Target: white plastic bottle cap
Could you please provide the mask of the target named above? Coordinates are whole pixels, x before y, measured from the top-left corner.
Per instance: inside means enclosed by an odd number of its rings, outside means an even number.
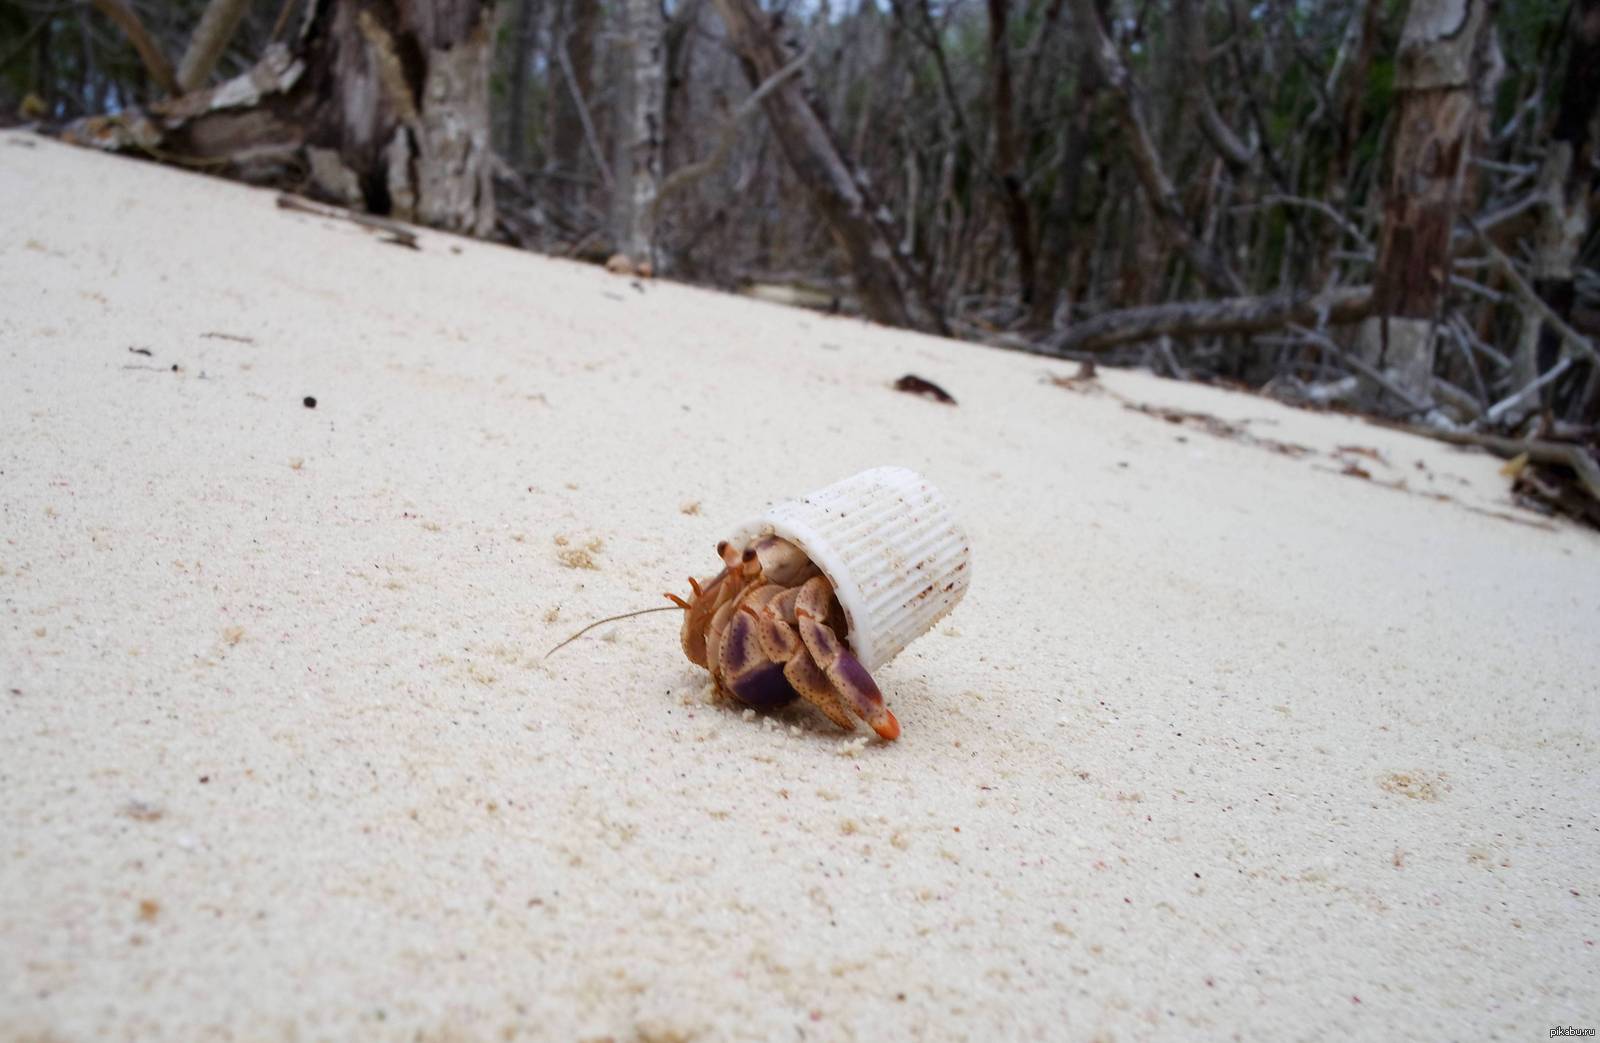
[[[797,545],[831,582],[849,625],[846,639],[856,657],[869,672],[888,662],[952,610],[965,594],[971,578],[969,539],[943,497],[925,478],[904,467],[882,467],[865,471],[794,500],[779,503],[737,531],[734,541],[744,546],[760,536],[776,535]]]

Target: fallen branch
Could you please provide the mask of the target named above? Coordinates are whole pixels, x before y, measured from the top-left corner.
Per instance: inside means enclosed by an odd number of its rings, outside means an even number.
[[[1563,359],[1544,374],[1517,391],[1491,406],[1484,415],[1484,419],[1491,424],[1497,424],[1509,412],[1542,388],[1556,380],[1570,368],[1573,363],[1571,357]]]
[[[420,250],[417,233],[401,223],[387,219],[363,214],[342,208],[315,202],[283,192],[277,197],[276,204],[279,209],[299,212],[332,219],[349,221],[361,227],[388,237],[382,241],[414,250]]]
[[[1533,462],[1562,465],[1572,470],[1590,497],[1600,504],[1600,463],[1581,445],[1533,439],[1529,440],[1483,433],[1440,429],[1374,418],[1374,422],[1445,443],[1482,448],[1504,459],[1513,459],[1524,454]]]
[[[1413,412],[1423,412],[1429,409],[1431,404],[1415,397],[1412,393],[1403,388],[1386,374],[1357,355],[1345,351],[1324,334],[1291,322],[1289,328],[1308,340],[1320,349],[1333,356],[1349,369],[1354,370],[1397,398]]]
[[[1371,287],[1356,287],[1311,294],[1286,294],[1261,297],[1238,297],[1207,301],[1159,304],[1104,313],[1075,324],[1045,344],[1052,353],[1104,349],[1131,342],[1165,336],[1188,337],[1273,331],[1292,325],[1339,325],[1357,322],[1370,312],[1372,305]]]

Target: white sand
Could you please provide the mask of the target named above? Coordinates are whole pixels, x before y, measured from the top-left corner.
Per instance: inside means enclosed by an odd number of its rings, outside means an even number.
[[[1021,1038],[1544,1038],[1553,1024],[1600,1024],[1599,538],[1512,507],[1493,459],[1259,399],[1117,372],[1103,382],[1126,399],[1249,419],[1249,432],[1318,449],[1298,459],[1127,410],[1115,398],[1044,383],[1074,368],[658,283],[639,288],[601,271],[429,233],[408,252],[347,223],[277,211],[269,193],[4,133],[0,159],[0,1039]],[[904,737],[863,746],[802,711],[771,724],[704,703],[705,677],[680,656],[673,614],[615,624],[544,661],[545,650],[591,617],[647,605],[713,568],[713,542],[764,503],[888,461],[922,469],[960,506],[975,540],[976,584],[951,619],[878,674]],[[1451,495],[1449,503],[1340,475],[1339,444],[1380,449],[1373,476]],[[887,390],[907,370],[941,383],[961,401],[955,409]],[[593,571],[562,564],[593,540]]]

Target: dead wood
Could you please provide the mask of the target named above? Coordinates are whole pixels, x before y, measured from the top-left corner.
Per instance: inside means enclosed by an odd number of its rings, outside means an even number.
[[[300,212],[331,219],[349,221],[367,230],[386,236],[383,241],[414,250],[421,250],[416,232],[398,222],[316,202],[286,193],[277,197],[276,204],[279,209]]]
[[[1374,418],[1374,422],[1448,444],[1482,448],[1504,459],[1511,459],[1525,455],[1529,461],[1565,466],[1572,471],[1583,488],[1596,503],[1600,505],[1600,466],[1591,450],[1579,444],[1536,439],[1523,439],[1480,432],[1454,431]]]
[[[467,0],[432,11],[367,7],[354,0],[309,0],[303,26],[293,45],[271,44],[254,67],[230,81],[153,104],[74,122],[63,134],[68,140],[113,150],[137,150],[160,159],[221,170],[250,182],[303,187],[331,201],[454,231],[486,236],[494,227],[491,153],[488,146],[490,7],[481,0]]]
[[[1306,325],[1340,325],[1358,321],[1370,312],[1372,295],[1368,286],[1329,291],[1321,294],[1295,294],[1260,297],[1237,297],[1206,301],[1159,304],[1104,313],[1075,324],[1046,343],[1047,353],[1106,349],[1119,345],[1163,336],[1186,337],[1257,333],[1281,329],[1295,323]]]

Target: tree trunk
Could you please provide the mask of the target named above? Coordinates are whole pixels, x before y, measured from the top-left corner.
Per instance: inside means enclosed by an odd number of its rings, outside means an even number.
[[[663,32],[665,74],[666,78],[663,90],[663,114],[664,138],[662,156],[662,174],[692,161],[698,153],[698,143],[694,134],[696,129],[690,117],[691,105],[690,87],[694,77],[695,35],[699,23],[702,0],[690,0],[679,5]]]
[[[1023,190],[1023,170],[1015,118],[1015,105],[1008,30],[1009,0],[988,0],[990,36],[989,45],[989,65],[994,123],[994,169],[999,181],[1018,269],[1021,303],[1026,308],[1031,304],[1036,285],[1035,257],[1030,209]]]
[[[454,231],[486,236],[494,226],[489,137],[488,86],[492,13],[486,0],[446,0],[390,6],[365,0],[312,0],[294,48],[274,44],[251,71],[226,83],[137,110],[81,121],[67,135],[101,147],[137,149],[180,162],[229,172],[246,180],[280,184],[309,175],[311,193],[338,203]]]
[[[1056,325],[1059,299],[1065,294],[1067,307],[1075,304],[1082,291],[1077,278],[1084,273],[1084,262],[1092,250],[1094,218],[1093,197],[1099,182],[1089,176],[1091,157],[1107,152],[1112,143],[1097,119],[1102,83],[1087,55],[1077,66],[1077,81],[1069,118],[1062,129],[1065,139],[1055,183],[1040,224],[1038,280],[1030,311],[1029,326],[1038,331],[1051,331]],[[1074,49],[1081,54],[1094,45],[1079,32]]]
[[[564,209],[571,213],[580,212],[586,194],[581,178],[587,167],[585,160],[589,148],[585,128],[586,114],[582,108],[594,94],[594,46],[600,12],[598,0],[562,0],[552,46],[551,101],[552,119],[550,148],[547,155],[547,167],[561,178],[553,182],[552,193]],[[571,82],[566,81],[570,69]]]
[[[1478,42],[1488,18],[1488,0],[1413,0],[1403,29],[1396,66],[1397,124],[1383,196],[1384,211],[1374,283],[1375,315],[1364,322],[1359,335],[1360,354],[1420,402],[1432,400],[1434,326],[1443,303],[1451,265],[1451,238],[1462,180],[1467,167],[1477,122],[1473,75],[1478,55]]]
[[[847,163],[829,131],[797,82],[788,79],[761,101],[776,138],[794,174],[807,191],[838,246],[848,258],[856,289],[866,314],[878,323],[946,331],[942,314],[933,304],[922,272],[912,258],[903,253],[886,209],[875,203]],[[780,71],[788,63],[754,0],[715,0],[750,85],[755,88]]]
[[[507,125],[507,160],[513,168],[520,168],[526,157],[527,120],[526,109],[529,65],[531,61],[536,30],[534,14],[535,0],[517,0],[508,88]]]
[[[652,206],[659,188],[662,165],[662,139],[665,64],[664,27],[659,0],[624,0],[622,7],[621,104],[614,166],[615,180],[612,214],[615,248],[637,263],[656,264]]]
[[[1323,196],[1337,212],[1345,208],[1349,194],[1348,181],[1361,128],[1362,94],[1366,90],[1373,49],[1378,33],[1382,4],[1375,0],[1357,0],[1351,10],[1346,30],[1328,77],[1326,91],[1329,98],[1330,146],[1323,182]],[[1323,284],[1333,264],[1332,255],[1342,231],[1334,222],[1323,222],[1318,227],[1313,248],[1309,282],[1313,285]]]

